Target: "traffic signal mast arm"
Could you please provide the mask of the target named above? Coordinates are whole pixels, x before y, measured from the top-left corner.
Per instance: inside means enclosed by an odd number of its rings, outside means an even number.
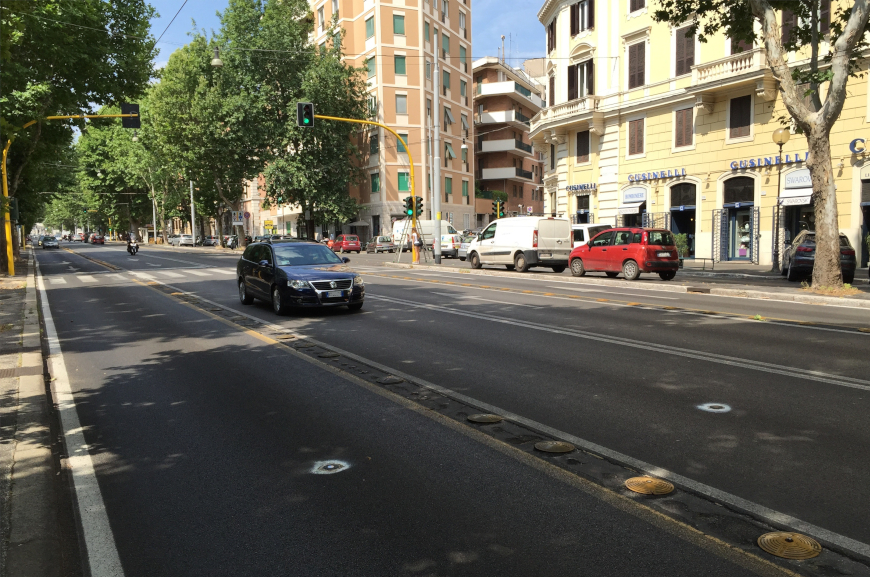
[[[393,134],[403,145],[408,155],[410,168],[410,195],[412,199],[415,197],[415,189],[414,166],[410,148],[401,136],[395,131],[389,127],[381,123],[367,120],[362,120],[327,116],[314,114],[314,117],[318,119],[339,121],[369,125],[375,125],[383,128]],[[412,227],[416,230],[416,222],[417,218],[416,211],[413,211],[412,218]]]

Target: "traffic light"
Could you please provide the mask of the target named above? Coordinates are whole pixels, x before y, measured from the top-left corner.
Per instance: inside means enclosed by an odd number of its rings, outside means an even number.
[[[313,103],[301,103],[297,103],[297,125],[300,127],[313,127],[314,125],[315,116]]]
[[[492,204],[492,216],[497,217],[498,215],[498,201],[493,201]]]
[[[498,204],[498,218],[503,218],[505,215],[504,201],[499,201]]]
[[[403,199],[404,203],[404,210],[406,215],[410,217],[414,216],[414,201],[412,197],[408,196]]]
[[[122,128],[138,129],[141,128],[141,120],[139,106],[139,104],[127,104],[121,103],[121,114],[136,114],[136,117],[122,117]]]
[[[423,212],[423,198],[419,196],[415,196],[415,213],[417,218],[421,217]]]

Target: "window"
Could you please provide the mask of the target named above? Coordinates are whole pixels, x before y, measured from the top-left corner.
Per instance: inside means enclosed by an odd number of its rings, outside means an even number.
[[[445,70],[443,71],[443,75],[442,82],[443,90],[450,90],[450,75],[449,71]]]
[[[558,16],[556,16],[547,27],[547,47],[548,53],[553,51],[556,47],[557,35],[556,33]]]
[[[444,127],[445,133],[449,126],[455,123],[455,119],[452,114],[451,108],[444,106]]]
[[[630,12],[632,12],[643,9],[645,6],[645,0],[630,0]]]
[[[462,149],[461,147],[461,159],[463,163],[467,163],[468,162],[467,153],[467,147],[463,147]]]
[[[742,97],[731,99],[730,104],[730,113],[729,134],[730,138],[750,137],[751,119],[751,95],[747,95]]]
[[[401,192],[410,191],[410,182],[409,173],[405,172],[398,172],[398,190]]]
[[[368,95],[368,106],[369,114],[372,118],[377,116],[377,97],[374,95]]]
[[[676,75],[679,76],[691,73],[691,68],[694,64],[695,44],[695,39],[694,35],[687,35],[690,28],[689,26],[679,29],[675,32],[676,48]]]
[[[462,196],[464,197],[468,197],[468,181],[462,181]]]
[[[450,160],[455,159],[456,155],[451,143],[447,142],[445,142],[445,159]]]
[[[393,22],[394,34],[401,35],[405,35],[405,19],[404,15],[397,15],[393,14]]]
[[[486,240],[494,238],[496,230],[497,223],[492,223],[489,227],[485,229],[481,235],[481,240]]]
[[[324,24],[325,20],[324,15],[324,7],[320,7],[318,10],[318,27],[320,32],[323,32],[324,28]]]
[[[555,105],[555,76],[549,76],[548,103],[551,107]]]
[[[452,194],[452,178],[450,177],[445,177],[444,192],[446,197]]]
[[[737,40],[731,37],[730,42],[730,54],[732,55],[747,51],[752,50],[754,44],[750,41],[742,40]]]
[[[371,193],[375,193],[380,191],[380,183],[379,172],[374,172],[370,174],[371,182]]]
[[[629,89],[645,85],[645,41],[643,41],[632,45],[628,47],[629,55]]]
[[[675,111],[675,147],[684,147],[693,145],[693,107]]]
[[[576,136],[576,162],[581,163],[590,162],[590,132],[588,131],[578,132]]]
[[[467,52],[465,46],[460,46],[459,52],[460,54],[460,65],[463,71],[467,73],[468,72],[467,61]]]
[[[690,206],[696,206],[696,185],[689,183],[682,183],[671,187],[671,207]]]
[[[643,154],[644,150],[644,118],[628,122],[629,132],[629,155]]]
[[[376,68],[375,57],[370,57],[372,58],[367,59],[366,63],[367,67],[368,78],[373,78],[376,74]]]
[[[378,154],[379,150],[379,138],[376,133],[372,133],[369,140],[370,146],[370,155],[374,155]]]
[[[469,127],[469,126],[466,114],[461,114],[461,123],[462,129],[465,133],[465,137],[468,137]]]
[[[365,20],[366,39],[374,37],[374,17],[372,16]]]
[[[335,18],[338,18],[340,15],[339,4],[339,0],[332,0],[332,13]]]
[[[402,143],[402,141],[397,139],[397,153],[407,153],[407,149],[405,147]],[[399,133],[399,135],[407,144],[408,140],[408,133]]]
[[[396,114],[407,114],[407,95],[396,94]]]
[[[334,45],[336,48],[340,48],[341,44],[342,36],[341,28],[333,35],[333,41]]]
[[[466,81],[462,80],[460,80],[460,94],[462,102],[467,105],[467,85]]]
[[[583,0],[570,6],[570,32],[572,37],[585,30],[594,28],[594,0]]]
[[[749,202],[754,202],[754,180],[749,177],[735,177],[725,181],[724,186],[724,203],[727,204]]]
[[[322,42],[318,45],[318,49],[321,55],[325,54],[326,50],[326,41]]]
[[[466,15],[464,12],[460,12],[459,15],[459,28],[464,30],[466,27]]]
[[[589,95],[594,93],[594,63],[591,59],[580,64],[568,66],[568,100],[572,100],[578,98],[584,98]]]
[[[431,62],[427,59],[425,63],[425,70],[426,80],[431,79]]]
[[[426,42],[430,42],[430,26],[429,22],[425,22],[424,25],[424,38]]]
[[[406,75],[406,56],[394,56],[394,66],[396,75]]]
[[[786,45],[795,40],[793,33],[794,29],[798,26],[797,14],[787,8],[783,8],[782,13],[781,40],[783,45]]]
[[[820,14],[819,16],[820,32],[824,34],[830,32],[831,0],[820,0]]]
[[[555,145],[551,144],[550,147],[550,170],[554,170],[555,168]]]
[[[613,231],[607,231],[602,233],[601,233],[590,241],[589,245],[592,247],[607,246],[609,245],[614,233]]]
[[[432,113],[432,100],[428,98],[427,97],[426,106],[427,117],[431,117]]]
[[[446,34],[442,34],[442,58],[448,58],[450,51],[449,42],[449,38]]]

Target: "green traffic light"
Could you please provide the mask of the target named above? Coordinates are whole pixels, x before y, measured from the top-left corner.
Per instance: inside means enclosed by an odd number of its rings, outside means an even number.
[[[308,124],[310,123],[310,119],[308,118],[304,118],[304,121],[303,119],[304,124]]]

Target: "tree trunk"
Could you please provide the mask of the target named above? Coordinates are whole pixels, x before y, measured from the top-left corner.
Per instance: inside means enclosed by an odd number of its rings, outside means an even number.
[[[833,287],[842,285],[842,276],[839,234],[838,212],[830,148],[830,139],[825,127],[817,125],[807,135],[809,154],[807,164],[812,178],[815,221],[816,245],[815,260],[813,268],[812,283],[814,287]]]
[[[218,241],[220,246],[224,246],[223,236],[223,223],[222,216],[219,209],[215,218],[215,220],[218,233]]]

